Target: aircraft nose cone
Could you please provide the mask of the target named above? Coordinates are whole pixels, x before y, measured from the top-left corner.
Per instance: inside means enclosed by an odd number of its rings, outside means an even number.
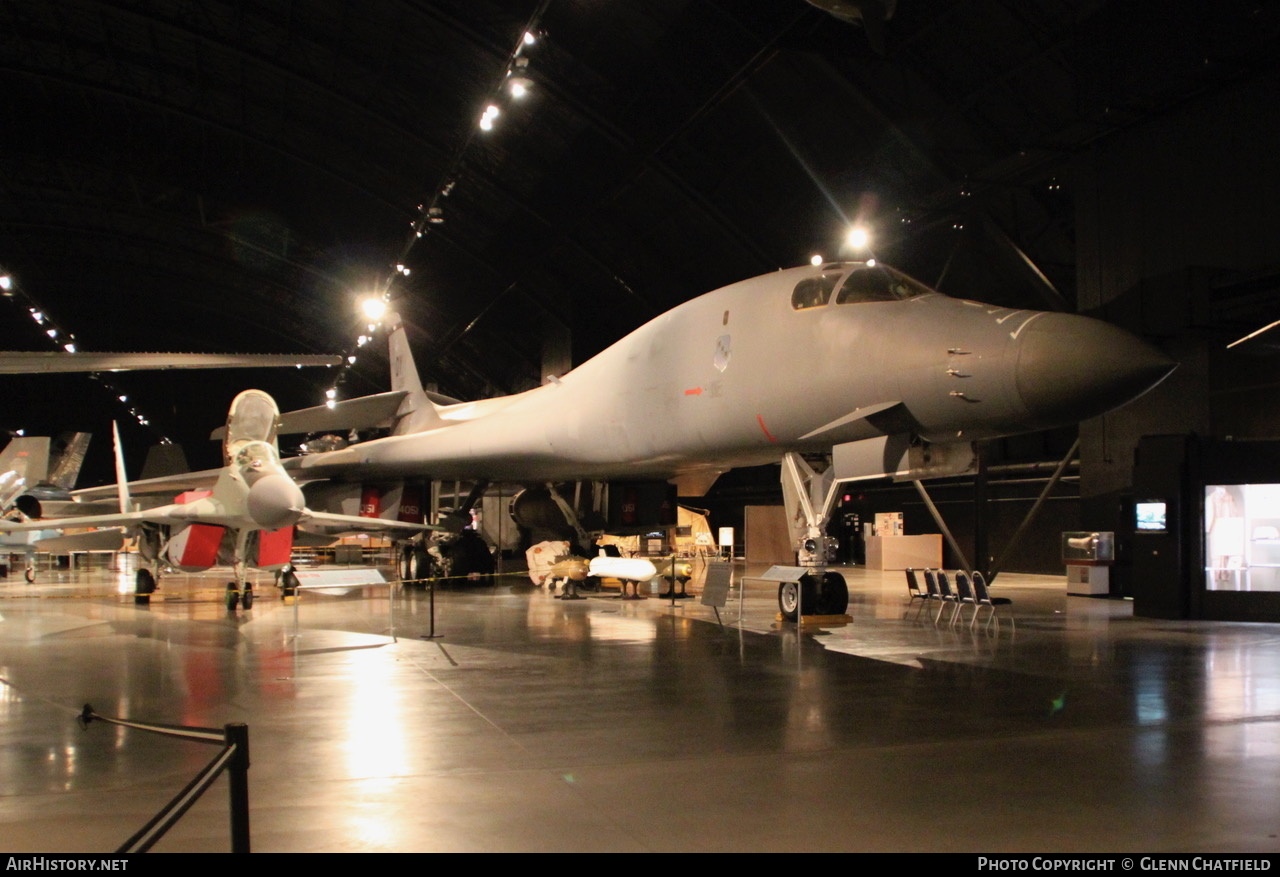
[[[1124,330],[1099,320],[1073,314],[1046,313],[1029,322],[1019,334],[1016,379],[1018,393],[1037,427],[1062,425],[1096,416],[1128,402],[1155,386],[1176,367],[1176,363],[1152,345]]]
[[[267,529],[275,529],[291,525],[297,522],[304,507],[304,497],[299,487],[287,475],[271,474],[258,479],[250,488],[247,503],[250,516],[260,526]]]

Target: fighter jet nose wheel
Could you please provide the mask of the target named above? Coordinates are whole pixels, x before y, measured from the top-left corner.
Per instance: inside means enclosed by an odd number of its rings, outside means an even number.
[[[235,582],[227,582],[225,602],[228,611],[235,611],[239,604],[239,592]]]

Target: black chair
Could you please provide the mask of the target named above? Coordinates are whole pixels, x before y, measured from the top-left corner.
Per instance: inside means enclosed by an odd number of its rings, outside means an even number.
[[[970,582],[970,577],[964,570],[956,571],[955,580],[957,599],[957,609],[953,616],[952,625],[955,621],[955,615],[961,614],[963,605],[972,605],[974,609],[974,614],[969,626],[972,627],[975,622],[980,609]]]
[[[946,604],[950,603],[955,606],[952,615],[952,620],[954,620],[955,612],[959,609],[957,596],[951,589],[950,583],[945,570],[936,570],[936,578],[938,587],[939,597],[943,604],[940,608],[938,614],[935,618],[935,625],[940,619],[941,615],[945,608]]]
[[[906,582],[911,601],[918,599],[926,602],[929,598],[927,592],[921,590],[914,568],[905,569]]]
[[[986,605],[992,609],[985,627],[989,627],[996,618],[997,606],[1012,606],[1013,601],[1009,598],[999,597],[991,597],[983,574],[976,570],[973,574],[973,585],[976,601],[979,607]],[[1009,619],[1016,630],[1016,622],[1010,610]],[[975,622],[977,616],[975,611]]]

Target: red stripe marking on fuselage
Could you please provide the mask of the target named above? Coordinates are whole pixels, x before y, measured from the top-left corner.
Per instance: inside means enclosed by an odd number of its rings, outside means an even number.
[[[777,443],[778,439],[770,433],[765,424],[762,415],[758,414],[757,416],[757,420],[762,431],[768,440],[772,443]]]

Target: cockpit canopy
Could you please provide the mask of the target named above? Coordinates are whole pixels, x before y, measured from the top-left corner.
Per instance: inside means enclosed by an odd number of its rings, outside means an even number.
[[[264,392],[256,390],[246,390],[236,396],[229,411],[224,445],[224,462],[230,464],[235,448],[241,443],[249,441],[264,442],[275,447],[279,418],[278,408],[273,398]]]
[[[835,304],[900,301],[936,292],[930,288],[897,270],[884,265],[860,262],[825,266],[820,274],[803,279],[797,283],[792,296],[792,307],[797,310],[826,306],[838,287]]]

